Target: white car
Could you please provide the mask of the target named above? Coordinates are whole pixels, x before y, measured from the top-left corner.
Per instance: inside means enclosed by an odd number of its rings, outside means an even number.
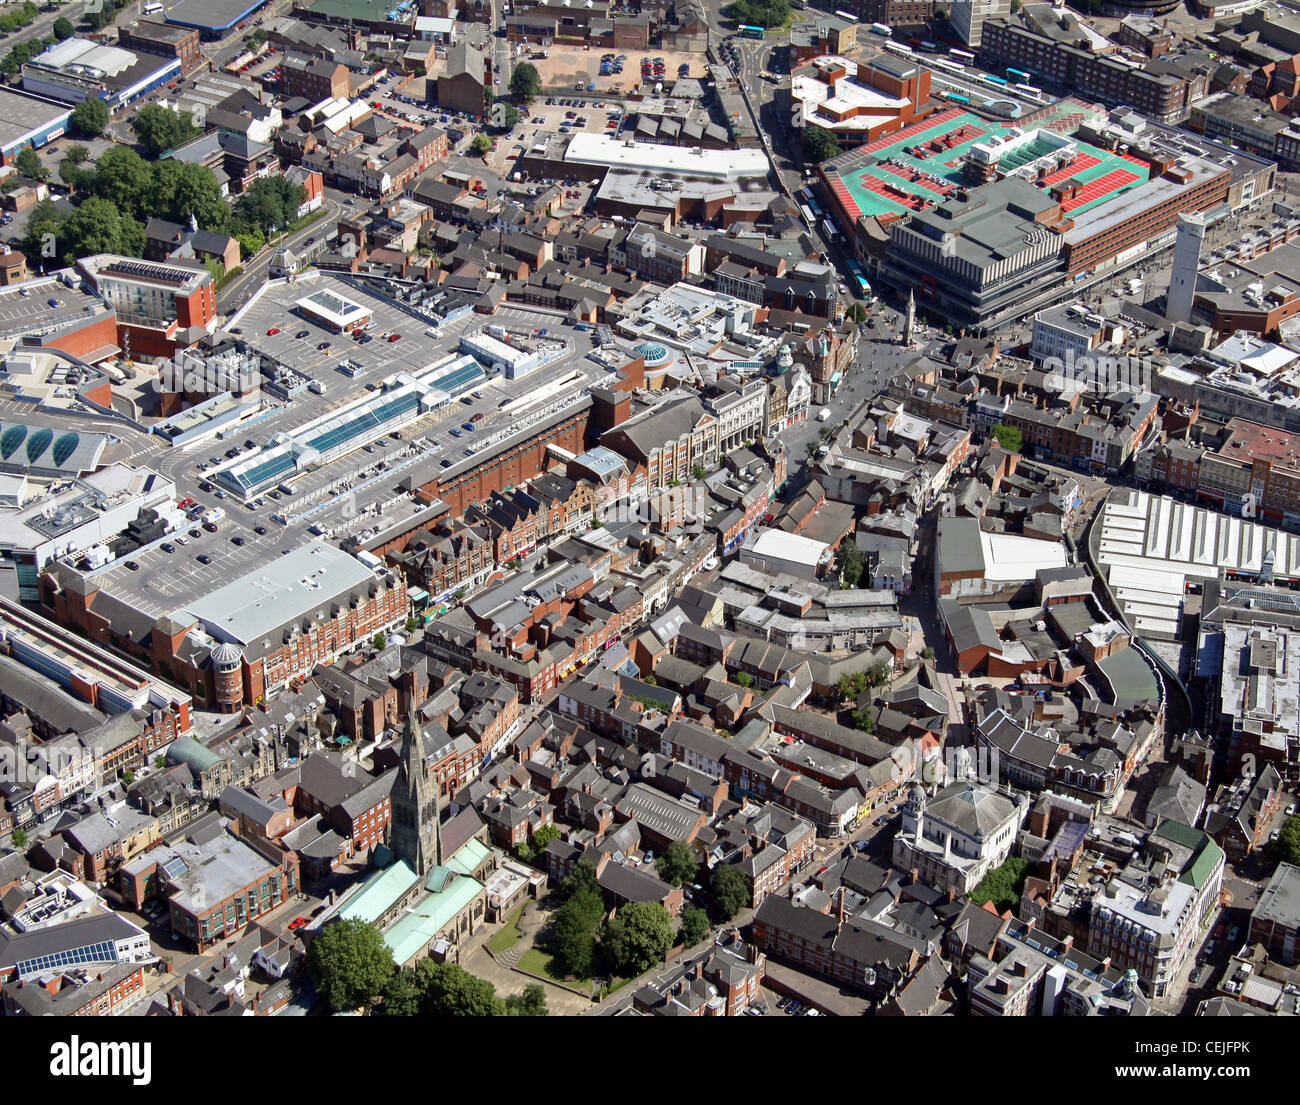
[[[1287,816],[1291,816],[1295,815],[1298,806],[1294,803],[1290,803],[1286,808],[1285,812]]]

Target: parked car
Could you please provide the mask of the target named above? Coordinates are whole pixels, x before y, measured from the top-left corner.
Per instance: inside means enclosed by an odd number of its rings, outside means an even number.
[[[208,554],[199,554],[196,559],[200,564],[209,565],[213,562],[211,558]]]
[[[133,560],[127,560],[124,565],[129,570],[133,572],[138,571],[139,567],[138,563]]]

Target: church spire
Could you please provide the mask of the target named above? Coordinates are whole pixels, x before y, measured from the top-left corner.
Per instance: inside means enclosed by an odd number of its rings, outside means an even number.
[[[439,799],[435,782],[429,778],[424,748],[423,729],[419,721],[414,699],[411,694],[404,730],[397,777],[392,794],[392,847],[396,856],[409,862],[418,875],[423,876],[434,866],[442,863]]]

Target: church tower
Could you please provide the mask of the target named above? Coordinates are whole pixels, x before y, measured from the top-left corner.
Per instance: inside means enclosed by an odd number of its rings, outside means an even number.
[[[429,778],[422,734],[413,697],[409,701],[397,776],[391,796],[392,814],[391,846],[396,858],[407,860],[419,876],[424,877],[431,868],[442,863],[439,798],[435,781]]]

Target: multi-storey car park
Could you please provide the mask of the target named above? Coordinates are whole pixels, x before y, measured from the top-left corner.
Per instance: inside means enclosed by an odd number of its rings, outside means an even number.
[[[918,305],[966,329],[993,330],[1082,289],[1093,278],[1108,277],[1172,243],[1179,212],[1202,211],[1217,219],[1271,191],[1276,167],[1269,162],[1169,128],[1106,115],[1098,107],[1067,98],[1014,122],[992,119],[970,110],[951,109],[831,160],[820,168],[820,187],[841,225],[852,230],[859,253],[867,254],[871,240],[882,233],[890,239],[878,264],[886,281],[902,290],[915,289]]]

